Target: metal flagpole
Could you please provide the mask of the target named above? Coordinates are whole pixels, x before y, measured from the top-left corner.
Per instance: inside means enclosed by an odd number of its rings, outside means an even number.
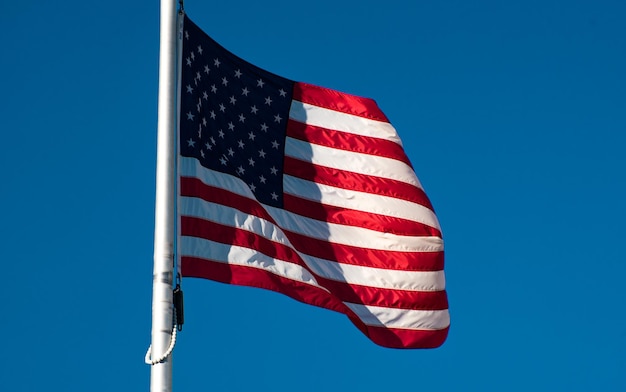
[[[177,0],[160,0],[160,42],[159,65],[158,110],[158,126],[155,219],[154,256],[153,281],[151,352],[153,357],[158,357],[165,353],[172,339],[173,319],[174,240],[175,203],[176,113],[177,78],[176,74],[177,62]],[[172,392],[172,359],[171,355],[162,361],[151,366],[150,392]]]

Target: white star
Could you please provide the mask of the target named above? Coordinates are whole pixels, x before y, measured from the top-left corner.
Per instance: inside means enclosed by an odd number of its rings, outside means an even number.
[[[262,79],[258,79],[260,80],[257,80],[257,87],[261,87],[261,89],[264,85],[265,83]]]
[[[208,99],[208,95],[206,91],[203,91],[202,96],[203,94],[203,99],[207,100]]]
[[[189,120],[193,120],[194,118],[194,114],[193,114],[190,112],[188,112],[187,115],[187,119]]]
[[[214,111],[212,110],[211,109],[210,114],[211,119],[215,119],[216,117],[216,115]]]
[[[270,105],[271,105],[272,100],[271,99],[269,96],[265,98],[265,104]]]
[[[231,156],[231,158],[234,154],[234,150],[233,152],[232,148],[229,148],[227,152],[228,152],[229,156]]]
[[[213,139],[215,138],[211,136],[210,138],[210,142],[215,145],[216,143],[215,139]]]
[[[225,112],[225,107],[221,102],[219,105],[219,109],[221,112]]]
[[[197,48],[198,51],[201,56],[203,54],[203,50],[201,46],[199,45]]]
[[[221,165],[226,165],[227,163],[227,158],[224,156],[223,155],[220,159],[220,162],[223,164]]]
[[[235,127],[233,123],[231,122],[229,122],[228,125],[229,130],[234,130]]]
[[[271,196],[273,200],[277,200],[278,199],[278,195],[276,193],[272,192],[271,195]]]
[[[196,74],[196,78],[194,79],[201,80],[201,76],[200,72],[197,72]]]
[[[195,147],[195,141],[190,138],[187,142],[188,143],[188,147]]]
[[[270,170],[271,172],[271,174],[276,175],[277,175],[278,170],[273,166]]]
[[[259,181],[264,184],[266,183],[266,179],[265,177],[261,175],[259,178]]]
[[[188,58],[186,58],[186,62],[188,66],[191,66],[192,64],[191,60],[188,56]]]
[[[227,86],[228,82],[228,81],[225,76],[224,78],[223,76],[222,80],[222,84],[225,86]]]
[[[247,96],[249,92],[250,91],[246,88],[248,87],[244,87],[242,90],[242,95]]]
[[[238,68],[235,72],[235,77],[240,78],[242,74],[240,70]]]
[[[256,136],[251,130],[248,135],[250,140],[254,140]]]
[[[231,96],[230,99],[230,103],[234,105],[235,105],[236,101],[236,98],[233,96]]]
[[[244,121],[245,123],[245,116],[242,114],[240,114],[239,117],[239,121],[243,123]]]
[[[261,158],[265,158],[266,152],[265,154],[264,150],[260,150],[259,153],[259,155]]]
[[[218,134],[220,138],[224,138],[225,134],[221,129],[218,131]]]
[[[242,140],[239,140],[238,143],[239,148],[243,149],[245,144],[244,143]]]
[[[262,124],[261,125],[261,129],[263,132],[267,132],[268,128],[268,126],[264,123]]]
[[[211,89],[212,93],[217,93],[217,88],[214,83],[212,86],[211,84]]]
[[[200,153],[203,159],[204,157],[205,159],[205,154],[203,150],[201,150]]]
[[[254,166],[255,162],[252,158],[249,158],[249,164],[250,166]]]
[[[259,111],[258,110],[254,104],[251,108],[251,113],[255,114]]]
[[[185,38],[188,39],[189,39],[189,35],[188,31],[185,31]]]
[[[285,91],[281,88],[279,91],[279,93],[281,97],[285,97],[286,95],[286,91]]]
[[[206,117],[205,119],[203,116],[202,121],[203,126],[206,126],[207,124],[207,122]]]
[[[279,114],[278,114],[274,116],[275,122],[276,122],[280,123],[282,119]]]
[[[221,63],[219,60],[220,59],[215,58],[217,59],[214,59],[214,65],[217,67],[219,67]]]
[[[245,170],[242,166],[239,166],[237,170],[237,172],[239,175],[243,175],[243,174]]]
[[[193,89],[191,85],[187,85],[186,87],[187,91],[187,93],[193,93]]]
[[[213,149],[212,148],[212,145],[211,144],[207,142],[208,143],[205,143],[206,148],[209,150]]]
[[[210,70],[210,69],[207,64],[206,66],[205,64],[204,68],[204,72],[207,74],[209,74]]]
[[[278,149],[279,148],[279,144],[276,140],[272,142],[272,146],[273,148]]]
[[[255,193],[256,187],[254,184],[250,184],[249,187],[253,193],[254,191]]]
[[[195,55],[193,51],[190,53],[190,55],[192,60],[195,60]]]

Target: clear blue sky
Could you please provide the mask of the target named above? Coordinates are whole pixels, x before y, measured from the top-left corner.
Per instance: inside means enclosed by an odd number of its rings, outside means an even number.
[[[626,391],[626,259],[624,249],[626,210],[626,3],[619,1],[333,1],[215,2],[188,0],[185,8],[192,19],[229,50],[262,67],[286,77],[376,99],[402,137],[407,152],[439,215],[446,243],[446,273],[452,324],[448,340],[440,349],[400,351],[374,346],[343,315],[295,302],[276,293],[197,280],[185,280],[186,324],[175,351],[174,384],[177,391],[216,390],[248,391],[391,390],[484,391]],[[150,340],[158,68],[158,1],[103,2],[4,1],[1,14],[0,99],[1,246],[4,281],[0,288],[4,305],[0,325],[0,388],[4,391],[147,391],[150,368],[142,362]]]

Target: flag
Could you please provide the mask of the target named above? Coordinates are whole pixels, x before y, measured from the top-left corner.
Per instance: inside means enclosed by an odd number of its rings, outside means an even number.
[[[448,303],[445,289],[443,241],[438,220],[392,125],[373,100],[287,79],[263,70],[239,58],[219,45],[184,16],[179,123],[179,236],[177,248],[183,276],[203,278],[231,284],[258,287],[282,293],[302,302],[343,313],[372,341],[382,346],[398,348],[430,348],[440,346],[446,338],[449,327]]]

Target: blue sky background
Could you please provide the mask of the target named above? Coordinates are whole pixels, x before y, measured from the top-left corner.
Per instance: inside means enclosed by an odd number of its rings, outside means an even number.
[[[448,341],[438,350],[392,350],[373,345],[341,314],[304,305],[275,293],[199,280],[184,280],[186,323],[175,350],[174,385],[176,390],[289,391],[351,390],[526,391],[626,391],[626,258],[624,253],[626,170],[626,3],[619,1],[333,1],[213,2],[188,0],[185,8],[192,19],[226,48],[259,66],[286,77],[376,99],[402,137],[407,152],[439,215],[446,243],[446,272],[452,324]],[[7,391],[148,391],[149,367],[142,362],[150,339],[157,105],[159,1],[105,2],[2,1],[0,45],[0,179],[0,245],[4,279],[0,292],[4,304],[0,318],[0,389]]]

